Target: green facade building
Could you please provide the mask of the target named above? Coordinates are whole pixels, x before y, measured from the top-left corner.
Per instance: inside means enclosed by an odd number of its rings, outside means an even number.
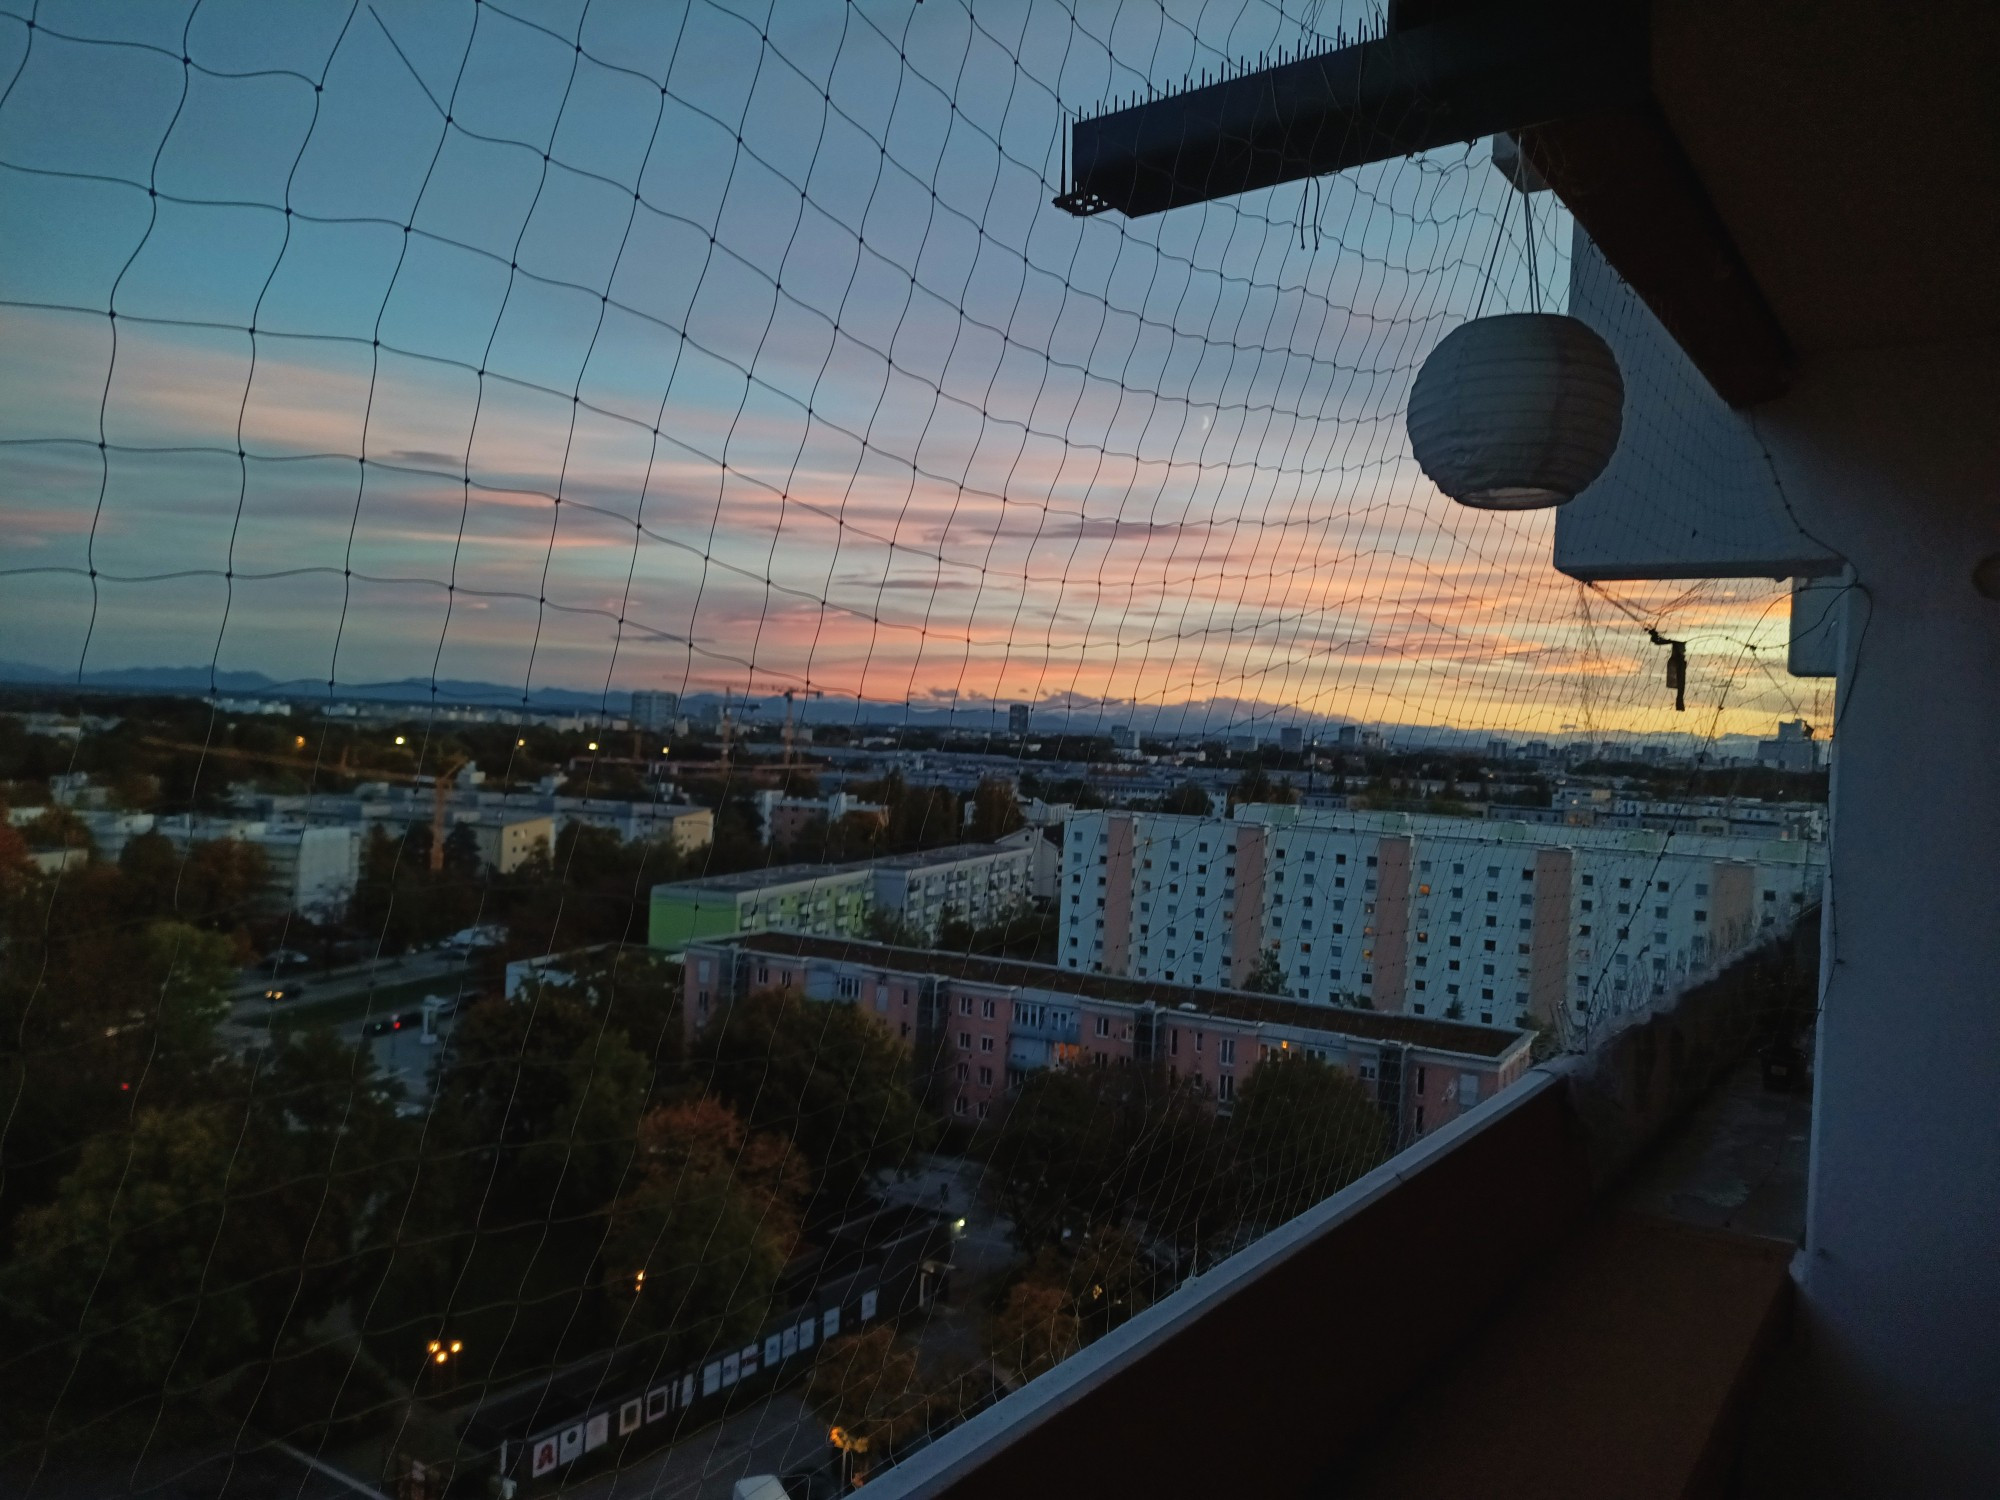
[[[675,953],[696,939],[773,930],[834,937],[861,935],[874,898],[873,872],[867,865],[840,867],[793,865],[656,886],[652,891],[649,919],[649,946]]]

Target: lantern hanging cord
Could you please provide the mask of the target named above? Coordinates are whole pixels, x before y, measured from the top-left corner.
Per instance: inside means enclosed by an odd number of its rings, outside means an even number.
[[[1496,215],[1494,237],[1482,279],[1479,294],[1472,317],[1476,322],[1483,314],[1484,303],[1491,289],[1494,271],[1505,230],[1506,216],[1503,212]]]
[[[1527,266],[1529,278],[1530,311],[1537,313],[1541,312],[1541,302],[1532,213],[1532,193],[1522,186],[1519,191],[1523,208]]]

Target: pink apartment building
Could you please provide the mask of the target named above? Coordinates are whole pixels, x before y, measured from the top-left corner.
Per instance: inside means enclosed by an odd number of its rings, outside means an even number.
[[[1000,1118],[1009,1090],[1041,1067],[1158,1064],[1194,1081],[1226,1110],[1260,1061],[1295,1050],[1346,1070],[1368,1087],[1395,1124],[1399,1145],[1433,1130],[1515,1082],[1530,1066],[1531,1036],[1523,1031],[1415,1016],[1326,1007],[1288,999],[1070,971],[1066,968],[875,945],[846,939],[762,933],[693,941],[686,950],[684,1022],[690,1035],[718,1019],[735,1000],[763,990],[794,992],[811,1002],[852,1005],[922,1057],[934,1061],[944,1112],[973,1126]]]

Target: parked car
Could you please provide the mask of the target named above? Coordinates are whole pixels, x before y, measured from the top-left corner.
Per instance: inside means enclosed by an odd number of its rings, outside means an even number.
[[[305,994],[305,986],[294,982],[281,982],[268,986],[263,993],[263,999],[273,1003],[295,999]]]

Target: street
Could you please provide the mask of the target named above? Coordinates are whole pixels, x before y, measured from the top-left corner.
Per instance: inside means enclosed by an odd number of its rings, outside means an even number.
[[[730,1500],[735,1481],[749,1475],[785,1473],[814,1465],[828,1456],[826,1425],[807,1407],[796,1387],[781,1392],[619,1472],[592,1476],[560,1492],[586,1500]]]
[[[464,955],[444,949],[435,949],[337,967],[323,972],[304,968],[286,968],[276,982],[303,989],[299,999],[268,1007],[278,1014],[291,1005],[335,999],[365,993],[372,983],[377,988],[437,978],[463,970],[467,964]],[[234,1002],[254,1001],[264,1005],[263,994],[274,982],[269,969],[260,966],[245,970],[231,997]]]
[[[283,981],[303,988],[297,997],[273,1004],[262,997],[271,984],[268,974],[247,973],[236,989],[228,1018],[218,1027],[218,1037],[235,1051],[268,1044],[288,1029],[327,1024],[344,1043],[367,1046],[382,1075],[401,1083],[407,1101],[419,1102],[427,1095],[429,1068],[439,1044],[424,1044],[420,1026],[411,1024],[370,1038],[365,1034],[370,1021],[421,1011],[426,994],[457,1000],[471,972],[465,956],[444,949],[376,962],[370,962]],[[448,1037],[455,1022],[446,1017],[435,1028],[440,1039]]]
[[[780,1391],[677,1444],[614,1473],[589,1476],[560,1492],[587,1500],[729,1500],[736,1480],[759,1474],[781,1475],[812,1466],[829,1456],[825,1422],[805,1405],[802,1383]],[[923,1374],[982,1358],[983,1287],[1016,1259],[1006,1224],[979,1199],[980,1166],[954,1158],[932,1157],[914,1174],[877,1183],[878,1194],[886,1201],[956,1212],[966,1220],[954,1244],[952,1301],[904,1320],[902,1332],[916,1344]]]

